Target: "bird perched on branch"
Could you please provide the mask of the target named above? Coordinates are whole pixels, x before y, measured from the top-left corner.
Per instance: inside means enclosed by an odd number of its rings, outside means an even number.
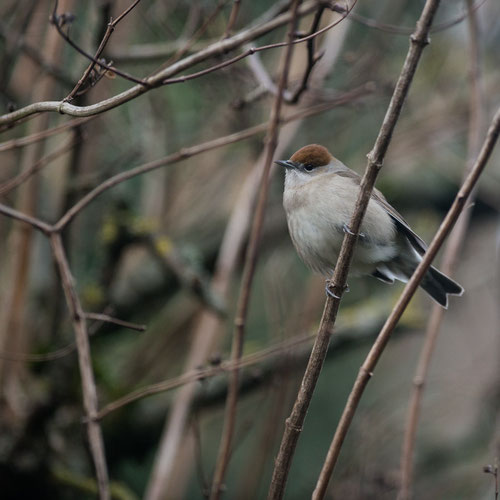
[[[289,160],[275,162],[286,168],[284,195],[283,202],[286,213],[289,231],[295,248],[305,264],[313,270],[326,276],[331,277],[339,255],[345,232],[350,231],[348,225],[354,209],[360,185],[360,176],[331,155],[325,147],[313,144],[304,147],[294,153]],[[359,274],[369,274],[391,285],[396,280],[407,282],[426,252],[426,245],[401,216],[386,200],[380,191],[373,189],[361,227],[352,262],[352,272]],[[464,289],[457,283],[431,266],[419,285],[438,303],[447,309],[449,295],[461,295]]]

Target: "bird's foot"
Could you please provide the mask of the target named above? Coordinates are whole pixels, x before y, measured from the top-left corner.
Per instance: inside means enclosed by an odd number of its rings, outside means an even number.
[[[326,290],[326,295],[331,297],[331,298],[340,300],[342,298],[341,297],[335,294],[332,290],[333,286],[330,280],[327,280],[326,283],[325,292]],[[350,290],[349,286],[346,284],[343,291],[345,293],[349,292]]]
[[[343,231],[348,234],[355,236],[357,234],[352,231],[351,230],[348,225],[344,223],[343,226]],[[365,238],[365,234],[361,232],[358,235],[359,238]]]

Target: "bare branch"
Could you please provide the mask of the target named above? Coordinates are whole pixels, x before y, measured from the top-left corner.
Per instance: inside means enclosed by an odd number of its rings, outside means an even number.
[[[80,141],[79,139],[71,139],[68,143],[37,161],[30,167],[23,171],[13,178],[0,184],[0,196],[4,196],[9,192],[17,187],[54,160],[63,155],[75,147]]]
[[[364,390],[379,360],[396,325],[436,255],[460,214],[464,210],[468,198],[479,178],[489,159],[500,133],[500,107],[494,117],[479,155],[456,196],[454,201],[416,270],[406,285],[393,310],[386,321],[365,360],[360,370],[350,394],[331,444],[313,496],[313,500],[318,500],[323,497],[329,480],[338,458],[340,450],[353,418]]]
[[[110,316],[106,314],[98,313],[86,312],[83,316],[87,319],[94,320],[102,322],[106,322],[134,330],[142,332],[147,329],[146,325],[139,324],[133,323],[116,318]]]
[[[59,271],[66,301],[72,320],[77,348],[83,396],[84,407],[87,421],[87,428],[90,447],[96,471],[100,500],[109,500],[109,482],[102,433],[100,425],[95,419],[98,408],[97,390],[93,373],[88,335],[85,320],[85,315],[81,306],[63,246],[60,234],[52,233],[50,237],[51,248]]]
[[[17,220],[26,223],[39,230],[46,235],[50,234],[54,231],[54,227],[38,219],[25,214],[0,203],[0,213]]]
[[[66,98],[61,102],[66,102],[72,100],[96,65],[105,70],[109,71],[118,75],[125,79],[143,86],[150,86],[145,80],[134,77],[134,76],[120,70],[98,58],[104,49],[117,23],[136,6],[140,0],[137,0],[130,6],[114,21],[109,23],[108,27],[95,56],[93,56],[85,51],[66,34],[62,28],[65,22],[64,13],[61,17],[57,14],[58,0],[56,0],[50,21],[62,38],[79,53],[91,61],[91,63],[85,71],[82,77],[74,88]]]
[[[268,124],[264,123],[241,131],[193,146],[184,149],[160,159],[152,161],[116,175],[106,180],[91,191],[65,213],[55,225],[58,231],[65,227],[76,215],[92,201],[105,191],[121,183],[134,177],[173,163],[187,159],[195,155],[242,140],[263,132],[267,129]],[[372,86],[366,84],[348,93],[329,103],[310,108],[310,113],[306,110],[286,118],[282,123],[287,123],[296,119],[323,111],[341,103],[349,102],[351,100],[356,99],[369,92]]]
[[[109,22],[106,31],[100,44],[95,54],[91,60],[91,62],[76,85],[70,93],[64,100],[67,101],[71,101],[86,82],[94,68],[109,40],[117,25],[141,0],[136,0],[114,20]]]
[[[240,291],[235,315],[233,339],[231,353],[231,360],[236,363],[242,355],[247,315],[250,295],[258,254],[258,247],[260,240],[264,218],[269,186],[271,165],[277,143],[281,109],[283,101],[283,93],[287,85],[289,70],[293,52],[293,47],[292,43],[298,20],[297,12],[300,1],[295,0],[292,9],[292,16],[288,36],[289,43],[286,49],[280,75],[278,90],[271,113],[268,131],[265,142],[265,158],[263,166],[259,196],[254,216],[245,260]],[[239,383],[239,369],[234,369],[230,376],[227,399],[224,414],[224,423],[210,495],[210,500],[219,500],[223,483],[230,456],[235,426]]]
[[[148,396],[171,390],[191,382],[210,378],[224,372],[229,372],[238,369],[256,364],[287,351],[312,340],[312,336],[308,334],[306,335],[301,335],[282,341],[277,344],[241,358],[235,361],[225,361],[206,368],[189,370],[181,375],[167,380],[138,389],[104,406],[97,414],[97,418],[101,419],[120,408],[133,402]]]
[[[76,106],[64,101],[47,101],[34,103],[13,112],[0,116],[0,127],[12,124],[21,119],[36,113],[52,111],[79,117],[95,115],[114,108],[133,99],[168,80],[177,74],[195,65],[214,57],[223,55],[254,39],[259,37],[289,22],[291,18],[291,13],[287,12],[267,22],[244,30],[231,37],[212,44],[206,48],[183,59],[143,81],[139,84],[119,94],[95,104],[87,106]],[[299,16],[305,16],[316,8],[317,4],[315,0],[310,0],[299,7]],[[283,44],[274,44],[265,46],[265,50],[283,46]],[[330,25],[316,33],[312,36],[317,36],[334,26]],[[309,37],[293,41],[299,43],[307,41]],[[110,71],[116,71],[113,67]]]
[[[302,80],[299,86],[289,100],[290,103],[297,103],[304,91],[307,90],[309,78],[312,73],[313,68],[321,56],[315,53],[315,37],[307,41],[307,50],[308,54],[307,61],[307,66],[304,72]],[[320,5],[317,10],[310,29],[310,34],[314,33],[318,30],[322,15],[326,6]],[[349,9],[346,9],[345,15],[349,14]]]
[[[0,152],[4,152],[13,149],[22,147],[42,140],[53,135],[60,133],[83,124],[91,120],[95,119],[95,117],[88,117],[86,118],[79,118],[70,120],[65,123],[49,129],[23,137],[13,139],[0,143]]]
[[[394,25],[380,22],[376,20],[368,18],[357,13],[353,12],[350,17],[351,20],[372,28],[388,33],[407,36],[411,34],[414,28]],[[436,24],[431,28],[430,33],[435,33],[446,30],[464,21],[469,16],[471,12],[474,12],[480,8],[487,0],[479,0],[470,10],[468,9],[462,14],[448,21]],[[339,5],[334,5],[333,8],[336,12],[343,13],[345,12],[345,8]]]
[[[4,351],[0,352],[0,358],[11,361],[28,362],[38,363],[45,362],[53,361],[65,357],[70,354],[76,350],[76,345],[74,342],[63,347],[47,353],[39,354],[22,353],[14,352],[6,352]]]
[[[350,222],[351,234],[346,233],[330,287],[337,300],[328,295],[315,343],[291,414],[287,421],[279,452],[275,464],[268,499],[278,500],[283,497],[286,483],[294,452],[325,357],[343,292],[346,284],[347,276],[360,226],[377,176],[394,130],[424,47],[428,43],[427,36],[440,0],[428,0],[425,5],[414,34],[411,38],[411,44],[373,150],[368,156],[368,164],[360,186],[360,190],[353,215]],[[316,498],[321,498],[324,493],[324,480]]]
[[[435,345],[445,312],[443,308],[435,305],[428,321],[424,340],[414,378],[413,387],[408,407],[408,412],[401,455],[401,484],[397,500],[409,500],[411,495],[414,450],[422,397]],[[471,0],[467,0],[470,38],[469,71],[470,86],[469,117],[468,156],[464,170],[464,177],[469,173],[473,165],[474,158],[478,152],[480,145],[482,125],[484,121],[483,114],[483,106],[480,86],[478,24],[476,12]],[[469,223],[471,210],[465,210],[460,217],[450,236],[445,249],[441,269],[447,276],[452,276],[458,254],[464,240]]]
[[[224,39],[229,37],[236,22],[236,21],[239,11],[241,4],[241,0],[233,0],[233,5],[230,14],[228,22],[223,37]]]

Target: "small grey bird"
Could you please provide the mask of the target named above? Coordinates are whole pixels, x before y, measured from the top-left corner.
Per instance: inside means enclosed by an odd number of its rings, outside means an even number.
[[[348,224],[353,213],[359,189],[360,176],[331,155],[325,147],[315,144],[304,147],[294,153],[289,160],[275,162],[286,168],[283,204],[285,209],[290,235],[297,252],[307,266],[318,273],[331,277],[339,255],[345,231],[349,231]],[[374,188],[363,220],[352,263],[352,271],[357,274],[369,274],[390,285],[396,280],[406,282],[415,270],[426,250],[426,245],[401,216],[386,200],[380,191]],[[465,290],[458,284],[431,265],[420,285],[435,301],[446,309],[448,305],[448,295],[461,295]]]

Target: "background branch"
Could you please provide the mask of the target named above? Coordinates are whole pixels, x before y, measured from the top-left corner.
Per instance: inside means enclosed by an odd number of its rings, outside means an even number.
[[[423,344],[413,382],[413,388],[411,393],[401,455],[401,488],[398,496],[398,500],[409,500],[411,496],[413,461],[418,422],[425,383],[428,378],[429,369],[436,342],[444,317],[445,310],[441,307],[434,305],[427,325]],[[473,162],[479,151],[481,136],[484,120],[484,116],[480,83],[478,22],[476,12],[476,7],[471,0],[467,0],[467,10],[470,42],[469,61],[469,82],[470,86],[469,115],[468,152],[464,170],[464,178],[468,175],[473,166]],[[457,258],[468,229],[471,213],[470,209],[463,211],[451,233],[445,248],[441,268],[442,272],[449,276],[453,275],[456,265]],[[473,192],[469,199],[472,204],[474,200]]]

